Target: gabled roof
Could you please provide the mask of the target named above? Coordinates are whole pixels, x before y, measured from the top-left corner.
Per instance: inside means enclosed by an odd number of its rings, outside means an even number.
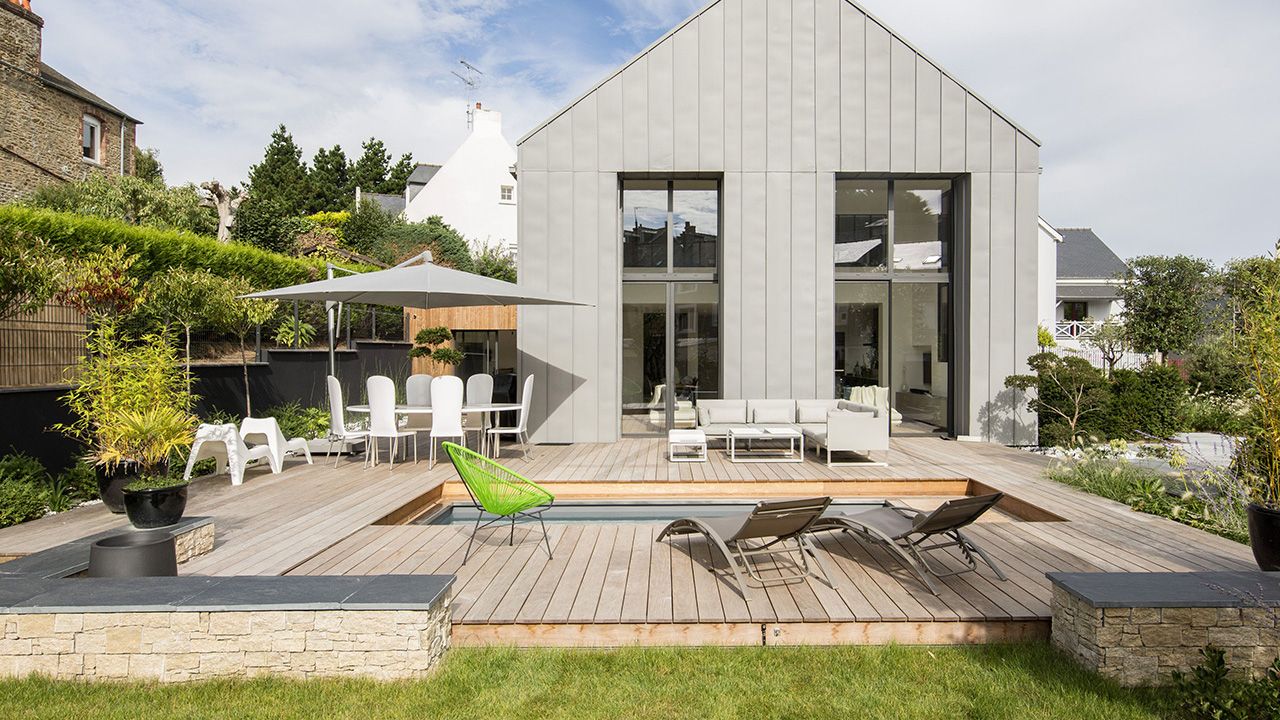
[[[435,175],[440,170],[442,166],[437,164],[418,163],[415,167],[408,179],[408,183],[412,185],[426,185]]]
[[[406,200],[403,194],[390,194],[382,193],[362,192],[360,196],[362,200],[369,200],[375,202],[383,211],[393,215],[398,215],[404,212],[406,205]]]
[[[1091,228],[1059,228],[1058,232],[1063,236],[1063,241],[1057,245],[1057,278],[1062,279],[1100,279],[1108,280],[1120,278],[1128,271],[1128,265],[1098,237]]]
[[[713,0],[678,24],[604,78],[533,128],[517,141],[515,145],[521,145],[531,137],[544,129],[587,97],[598,91],[609,81],[620,74],[639,59],[647,55],[664,42],[712,8],[726,0]],[[951,80],[1005,121],[1017,131],[1039,146],[1040,142],[1036,137],[984,99],[970,87],[953,75],[914,45],[868,11],[861,5],[853,0],[842,0],[855,8],[873,22],[879,25],[919,56],[939,70],[941,75]]]
[[[41,62],[41,80],[50,86],[108,112],[117,117],[122,116],[135,124],[143,124],[140,120],[129,115],[64,75],[47,64]]]

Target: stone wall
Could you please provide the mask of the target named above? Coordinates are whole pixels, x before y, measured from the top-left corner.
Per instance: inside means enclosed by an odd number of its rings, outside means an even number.
[[[1257,607],[1097,607],[1055,584],[1052,596],[1052,622],[1051,641],[1086,667],[1126,685],[1146,685],[1167,682],[1175,670],[1186,671],[1202,662],[1201,650],[1208,644],[1225,650],[1228,667],[1258,676],[1280,655],[1280,610]]]
[[[34,673],[64,680],[115,680],[177,682],[263,675],[297,678],[360,676],[386,680],[425,676],[437,666],[450,644],[450,593],[446,593],[428,610],[262,610],[235,612],[144,612],[21,614],[0,615],[4,632],[0,644],[0,677],[23,677]]]
[[[82,179],[94,173],[112,176],[119,174],[123,149],[125,173],[134,173],[133,147],[136,141],[136,125],[125,121],[122,139],[122,118],[50,85],[40,78],[40,18],[4,0],[0,0],[0,108],[5,109],[0,115],[0,203],[12,201],[45,184]],[[82,118],[86,114],[97,118],[102,124],[101,163],[95,163],[82,158]]]

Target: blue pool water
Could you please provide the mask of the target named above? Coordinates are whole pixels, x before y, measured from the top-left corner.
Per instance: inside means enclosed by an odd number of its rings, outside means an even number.
[[[755,504],[732,501],[691,500],[690,501],[612,502],[568,501],[556,504],[543,515],[546,523],[664,523],[684,517],[713,517],[748,512]],[[433,525],[475,524],[478,511],[469,503],[457,503],[415,520],[414,524]],[[884,501],[875,499],[836,500],[830,507],[831,511],[852,512],[886,505]]]

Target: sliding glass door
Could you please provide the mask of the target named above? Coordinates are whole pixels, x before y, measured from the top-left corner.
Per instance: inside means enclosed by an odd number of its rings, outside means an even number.
[[[621,432],[625,435],[656,435],[672,428],[695,427],[697,400],[720,397],[721,383],[720,308],[717,271],[719,259],[719,182],[714,180],[641,180],[624,180],[621,191],[623,276],[622,297],[622,331]]]
[[[891,180],[837,179],[835,205],[835,397],[876,397],[902,415],[905,427],[951,429],[951,330],[950,271],[953,235],[952,189],[950,180]],[[873,394],[863,388],[877,387]]]

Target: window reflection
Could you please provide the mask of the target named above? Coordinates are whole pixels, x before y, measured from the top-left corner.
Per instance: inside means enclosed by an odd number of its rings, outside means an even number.
[[[888,235],[888,183],[884,181],[836,180],[836,192],[835,265],[839,267],[884,269],[886,265],[886,247]]]
[[[718,198],[717,183],[713,181],[674,181],[673,186],[672,202],[673,264],[675,268],[713,268],[717,266],[719,230]]]
[[[665,272],[667,264],[667,236],[668,202],[667,182],[662,181],[628,181],[624,184],[622,193],[623,237],[623,266],[629,270],[651,270]]]
[[[943,271],[948,267],[952,233],[951,212],[952,193],[950,180],[930,180],[924,181],[900,180],[894,182],[894,234],[893,241],[895,269],[913,271]]]

